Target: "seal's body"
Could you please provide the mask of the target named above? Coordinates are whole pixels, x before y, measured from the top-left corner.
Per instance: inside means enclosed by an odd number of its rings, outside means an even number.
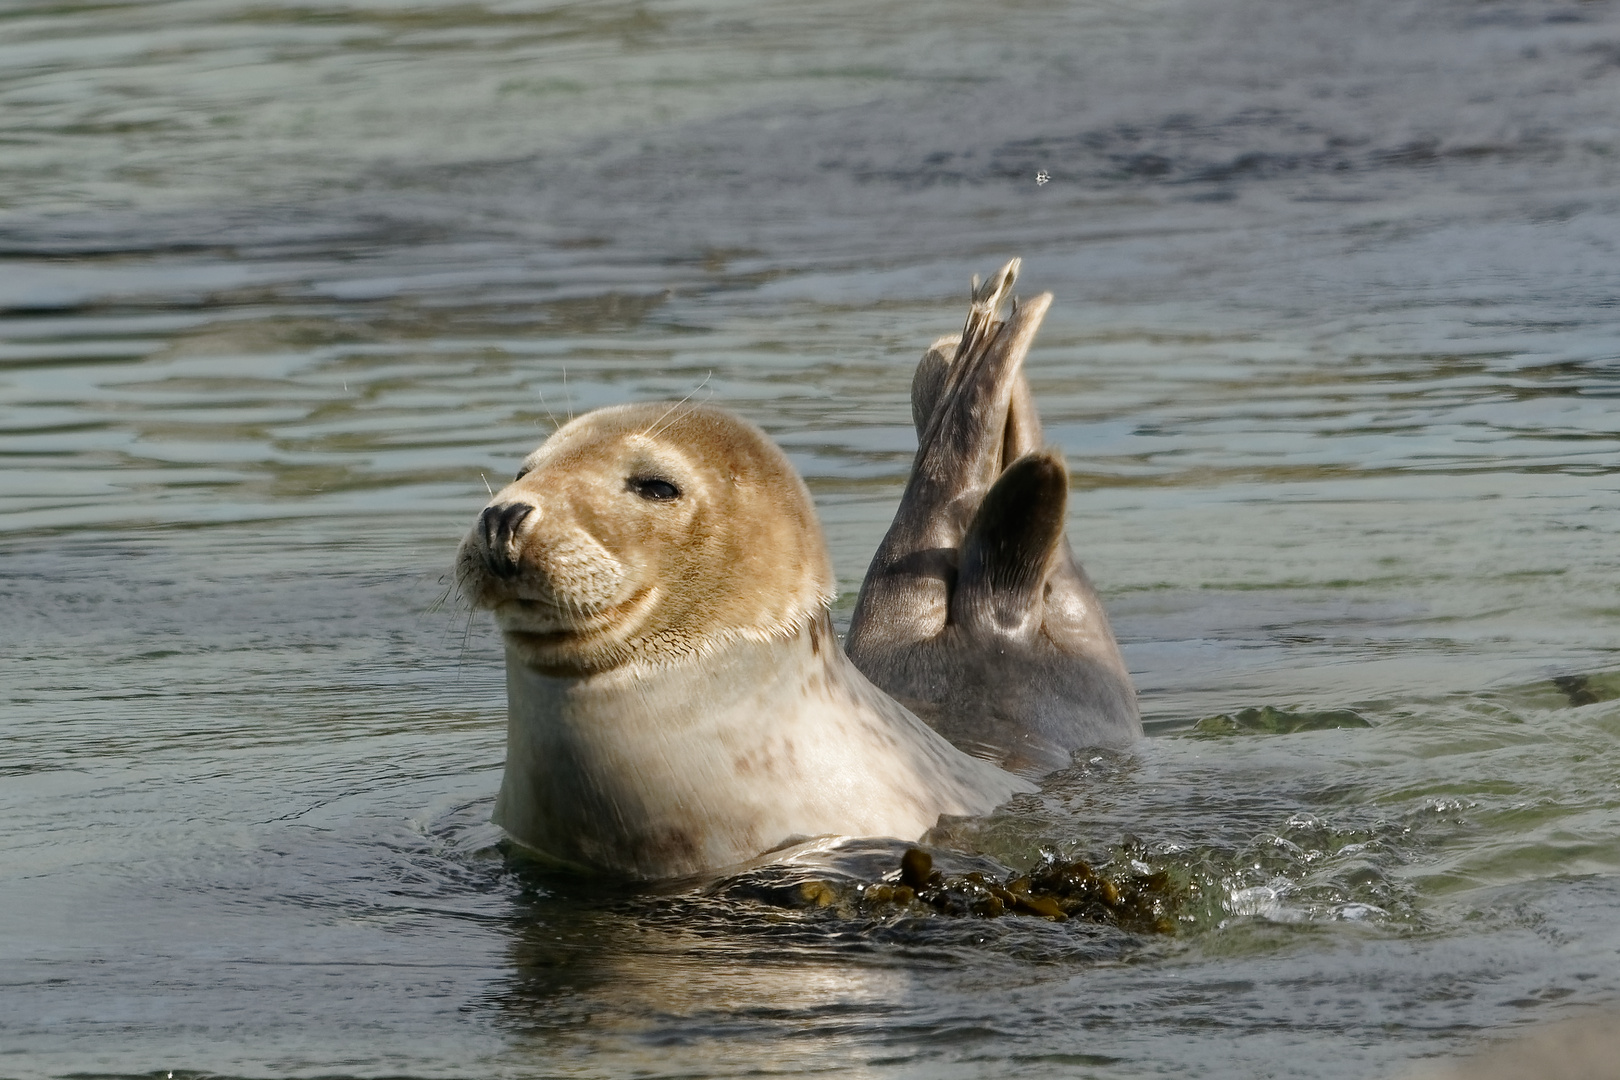
[[[975,293],[963,336],[939,340],[926,353],[913,381],[913,413],[920,447],[897,514],[864,580],[847,640],[850,656],[865,674],[958,746],[1031,776],[1069,765],[1073,749],[1126,745],[1142,736],[1135,692],[1097,594],[1073,555],[1064,533],[1068,475],[1060,453],[1043,447],[1041,428],[1021,366],[1052,298],[1049,293],[1017,306],[1003,323],[997,313],[1019,269],[1015,259]]]
[[[492,610],[505,638],[509,707],[508,758],[494,818],[518,842],[562,864],[646,880],[714,871],[800,838],[827,834],[919,837],[943,815],[983,814],[1029,784],[957,749],[869,682],[845,656],[830,628],[832,573],[808,493],[785,457],[758,429],[722,409],[662,404],[601,409],[566,424],[526,459],[517,480],[495,495],[457,554],[457,583],[473,606]]]

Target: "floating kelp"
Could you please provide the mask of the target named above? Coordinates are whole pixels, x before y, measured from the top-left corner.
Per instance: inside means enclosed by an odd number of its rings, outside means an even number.
[[[897,881],[867,885],[861,898],[868,907],[923,905],[943,914],[992,918],[1004,915],[1024,915],[1060,921],[1078,919],[1112,925],[1135,932],[1175,933],[1176,915],[1185,902],[1185,890],[1177,887],[1166,870],[1108,875],[1081,860],[1063,860],[1051,854],[1030,872],[998,879],[978,871],[951,876],[934,869],[931,855],[919,848],[909,848],[902,857]]]
[[[1620,697],[1620,673],[1614,671],[1553,677],[1549,682],[1566,697],[1570,707],[1578,707],[1613,700]]]
[[[1067,860],[1050,854],[1028,873],[977,870],[948,874],[936,868],[931,854],[913,846],[902,853],[899,868],[872,882],[837,881],[814,876],[775,877],[752,874],[731,879],[722,890],[725,894],[782,907],[834,909],[843,917],[890,917],[898,915],[931,913],[960,918],[1036,917],[1058,922],[1074,920],[1110,925],[1135,933],[1174,934],[1191,893],[1188,886],[1178,883],[1166,869],[1111,873],[1080,860]]]
[[[1265,706],[1260,708],[1247,708],[1231,714],[1221,714],[1200,719],[1193,727],[1194,733],[1206,735],[1259,734],[1281,734],[1343,728],[1368,728],[1374,725],[1352,710],[1297,711]]]
[[[1244,920],[1277,924],[1354,922],[1399,931],[1423,926],[1412,885],[1397,872],[1412,861],[1413,818],[1406,814],[1339,822],[1298,811],[1238,843],[1211,843],[1189,838],[1148,842],[1127,833],[1115,844],[1080,852],[1056,840],[1022,845],[1004,833],[994,838],[968,831],[936,833],[925,847],[882,838],[823,838],[762,859],[759,864],[706,886],[705,895],[754,906],[753,913],[767,920],[798,923],[805,913],[886,930],[916,930],[917,919],[991,919],[1019,916],[1086,927],[1111,927],[1141,935],[1197,935]],[[1438,814],[1456,814],[1451,801],[1435,801],[1418,813],[1427,829]],[[1012,852],[1021,848],[1030,854],[993,856],[983,851]]]

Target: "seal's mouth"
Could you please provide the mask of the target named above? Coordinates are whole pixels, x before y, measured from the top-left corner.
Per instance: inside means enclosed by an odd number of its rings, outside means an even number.
[[[567,653],[589,653],[612,648],[634,637],[645,620],[647,611],[658,600],[658,589],[652,584],[636,590],[622,601],[585,611],[564,608],[551,602],[518,598],[503,601],[495,607],[494,614],[504,636],[534,657],[545,658],[549,667]]]
[[[574,606],[560,600],[523,597],[508,597],[497,602],[492,610],[503,633],[534,641],[549,640],[563,641],[590,630],[593,624],[605,619],[611,619],[613,609],[619,605],[593,606],[587,609]]]
[[[518,597],[499,600],[491,609],[503,633],[534,641],[549,640],[563,641],[577,632],[579,618],[576,613],[568,612],[562,605],[549,601]]]
[[[577,636],[575,631],[569,630],[546,632],[537,632],[508,630],[502,632],[517,643],[531,649],[543,649],[554,648],[565,644],[572,638]]]

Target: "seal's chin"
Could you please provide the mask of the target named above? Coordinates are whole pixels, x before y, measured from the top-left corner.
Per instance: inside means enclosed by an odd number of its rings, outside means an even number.
[[[498,626],[505,634],[518,634],[527,637],[563,637],[573,633],[588,613],[569,610],[560,604],[553,602],[519,597],[503,599],[492,610]]]
[[[492,611],[508,645],[526,665],[544,673],[558,675],[582,675],[612,667],[621,663],[637,633],[661,598],[661,590],[652,584],[638,589],[622,601],[587,609],[528,599],[515,598],[502,601]]]

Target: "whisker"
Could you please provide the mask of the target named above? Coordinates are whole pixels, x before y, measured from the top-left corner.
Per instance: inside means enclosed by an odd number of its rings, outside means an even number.
[[[457,682],[460,683],[464,668],[472,626],[477,613],[475,609],[469,610],[463,633],[457,665]]]
[[[443,592],[426,609],[426,613],[437,613],[442,610],[446,602],[451,596],[455,588],[454,583],[447,584]],[[439,580],[443,581],[446,579],[442,578]]]
[[[537,387],[536,392],[542,406],[546,410],[548,418],[552,425],[553,432],[560,426],[555,417],[554,413],[546,400],[544,392]]]
[[[675,403],[641,434],[648,437],[656,437],[663,429],[664,420],[688,402],[695,394],[706,386],[712,376],[712,370],[710,370],[695,388],[681,399]]]

